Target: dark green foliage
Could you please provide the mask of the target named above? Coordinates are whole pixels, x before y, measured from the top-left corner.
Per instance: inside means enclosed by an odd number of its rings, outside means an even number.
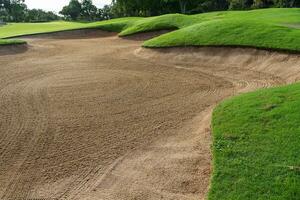
[[[163,14],[174,13],[181,13],[185,14],[194,13],[198,13],[215,10],[227,10],[228,6],[227,0],[209,0],[211,1],[205,0],[147,0],[143,1],[133,0],[114,0],[112,4],[112,12],[115,17],[134,16],[154,16]]]
[[[83,18],[88,20],[91,21],[95,19],[97,15],[98,10],[96,6],[94,5],[93,4],[92,0],[83,0],[81,6],[81,14]]]
[[[57,20],[61,18],[53,12],[47,12],[40,9],[31,9],[33,10],[28,9],[26,5],[24,0],[0,0],[0,21],[9,22],[43,22]]]
[[[43,11],[45,10],[37,9],[31,9],[33,10],[28,10],[25,17],[25,22],[46,22],[58,20],[60,19],[60,17],[54,13],[49,11],[50,12]]]
[[[296,7],[300,6],[300,0],[142,0],[144,1],[136,0],[114,0],[112,4],[112,13],[115,17],[134,16],[154,16],[163,14],[174,13],[192,14],[205,12],[212,11],[218,11],[231,9],[232,10],[243,10],[255,8],[280,7]]]
[[[78,19],[82,12],[82,7],[81,3],[77,0],[71,0],[68,5],[63,7],[62,11],[60,11],[60,14],[64,15],[67,19],[76,20]]]
[[[103,7],[105,8],[99,9],[94,5],[92,0],[80,0],[82,1],[76,0],[71,0],[68,5],[63,7],[62,11],[60,11],[60,14],[63,15],[66,20],[71,20],[76,21],[74,20],[85,21],[98,21],[112,18],[112,11],[111,6],[107,5]]]
[[[27,7],[24,2],[24,0],[0,0],[0,19],[4,21],[12,21],[19,22],[24,21],[26,13]]]
[[[112,7],[108,5],[105,5],[103,8],[98,10],[100,19],[106,20],[109,19],[113,18],[112,9]]]

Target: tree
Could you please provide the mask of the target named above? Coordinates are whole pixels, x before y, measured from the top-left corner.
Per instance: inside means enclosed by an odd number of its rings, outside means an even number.
[[[60,18],[59,16],[52,12],[47,12],[43,10],[39,9],[31,9],[33,10],[28,10],[25,17],[25,21],[28,22],[46,22],[50,21],[59,20]]]
[[[114,17],[135,16],[152,16],[170,13],[176,13],[191,14],[219,10],[228,10],[228,0],[142,0],[144,1],[136,0],[113,0],[112,5],[112,12]]]
[[[4,7],[5,11],[7,12],[9,16],[7,16],[7,21],[21,22],[24,20],[27,9],[27,7],[24,2],[26,0],[11,0],[13,1],[7,0],[9,1],[5,0],[1,2],[0,2]]]
[[[28,9],[25,3],[25,0],[0,0],[0,19],[1,21],[12,22],[25,22],[23,21],[29,22],[33,22],[38,21],[42,22],[47,21],[57,20],[61,17],[52,12],[47,12],[40,9],[31,9],[33,10]]]
[[[187,5],[189,2],[189,0],[163,0],[167,3],[171,2],[176,3],[178,4],[180,9],[180,13],[186,14],[184,13],[186,13],[186,9]]]
[[[274,0],[274,3],[276,7],[299,7],[300,5],[300,0]]]
[[[91,21],[96,19],[97,15],[97,11],[98,11],[97,7],[94,5],[93,4],[92,0],[83,0],[81,6],[81,15],[83,19]]]
[[[90,21],[97,20],[101,20],[105,18],[111,18],[112,15],[107,13],[112,11],[110,6],[106,6],[102,9],[98,9],[93,3],[92,0],[84,0],[80,1],[76,0],[71,0],[67,6],[63,7],[62,11],[60,11],[60,14],[64,15],[65,19],[70,20],[81,20]]]
[[[81,8],[82,10],[81,3],[77,0],[71,0],[68,5],[63,7],[62,11],[60,11],[60,15],[61,14],[65,16],[65,18],[73,20],[77,20],[81,14]]]
[[[250,9],[254,2],[254,0],[229,0],[229,9],[232,10],[239,10]]]
[[[274,0],[254,0],[253,6],[251,7],[256,8],[265,8],[270,7],[274,5]]]
[[[101,9],[99,9],[100,17],[101,15],[101,20],[107,20],[112,18],[113,17],[112,14],[112,10],[111,6],[107,5],[106,5]]]

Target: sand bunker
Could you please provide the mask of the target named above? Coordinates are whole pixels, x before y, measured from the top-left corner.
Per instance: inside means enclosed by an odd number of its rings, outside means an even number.
[[[210,136],[210,117],[213,107],[223,99],[241,92],[293,82],[299,80],[300,64],[299,55],[293,55],[250,49],[198,48],[142,49],[140,39],[122,39],[111,33],[82,31],[74,34],[34,38],[28,38],[30,48],[19,55],[3,51],[0,57],[0,200],[21,199],[68,199],[72,200],[127,199],[176,199],[181,200],[204,199],[208,189],[211,171]]]

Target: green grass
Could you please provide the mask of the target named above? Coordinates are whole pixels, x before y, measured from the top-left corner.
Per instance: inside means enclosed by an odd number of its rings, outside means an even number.
[[[62,21],[46,23],[30,23],[10,24],[0,28],[0,38],[4,38],[32,34],[53,32],[67,30],[90,28],[98,28],[104,30],[118,32],[120,36],[125,36],[142,32],[170,29],[174,31],[146,41],[143,45],[145,47],[161,47],[184,46],[243,46],[269,49],[295,51],[300,51],[300,9],[275,9],[266,9],[246,11],[226,11],[192,15],[172,14],[146,18],[123,18],[91,23],[69,22]]]
[[[284,50],[296,51],[300,51],[300,9],[262,9],[264,10],[242,11],[237,11],[217,12],[188,16],[177,14],[168,15],[143,19],[135,22],[128,26],[119,34],[124,36],[140,32],[144,32],[153,30],[170,29],[178,29],[171,32],[152,39],[145,42],[143,46],[148,47],[162,47],[185,46],[243,46],[260,48]]]
[[[292,85],[259,91],[235,97],[225,101],[216,108],[213,115],[213,145],[214,169],[211,187],[209,195],[210,200],[287,200],[298,200],[300,196],[300,128],[299,124],[300,120],[300,84]]]
[[[10,45],[14,44],[12,45],[22,44],[26,44],[26,42],[21,40],[8,40],[0,39],[0,45]]]
[[[216,108],[213,115],[213,162],[214,168],[209,198],[211,200],[299,200],[300,194],[300,83],[289,86],[259,91],[238,96],[225,101]],[[300,9],[264,9],[262,10],[215,12],[188,16],[179,14],[173,14],[147,18],[124,18],[93,23],[59,22],[28,24],[11,24],[0,28],[0,44],[19,43],[23,41],[3,40],[5,38],[23,35],[86,28],[98,28],[104,30],[118,32],[121,37],[142,32],[170,29],[174,31],[146,41],[143,45],[147,47],[196,46],[246,46],[250,47],[294,51],[300,52]]]
[[[49,33],[53,32],[69,30],[84,29],[95,28],[99,28],[103,30],[118,32],[122,30],[125,26],[129,25],[136,20],[141,18],[122,18],[120,19],[115,19],[107,21],[95,22],[91,23],[71,22],[60,21],[45,23],[9,23],[8,25],[0,27],[0,45],[17,44],[21,43],[25,43],[24,41],[16,40],[10,40],[6,38],[10,38],[20,36],[36,34],[43,33]]]
[[[90,28],[98,28],[104,30],[118,32],[120,36],[125,36],[142,32],[170,29],[174,31],[146,41],[142,46],[149,47],[195,46],[243,46],[259,48],[295,51],[300,51],[300,9],[275,9],[266,9],[246,11],[226,11],[192,15],[172,14],[146,18],[123,18],[91,23],[67,22],[62,21],[46,23],[36,23],[32,24],[28,23],[10,24],[0,28],[0,38],[4,38],[23,35],[52,32],[66,30]]]

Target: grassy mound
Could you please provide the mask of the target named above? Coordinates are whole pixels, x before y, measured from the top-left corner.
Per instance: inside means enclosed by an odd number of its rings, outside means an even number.
[[[178,29],[178,30],[168,33],[145,42],[144,47],[161,47],[184,46],[243,46],[260,48],[299,51],[300,49],[300,9],[262,9],[264,10],[240,11],[217,12],[188,16],[176,14],[142,19],[128,25],[120,34],[122,36],[148,31],[166,29]]]
[[[224,102],[215,109],[213,117],[213,134],[214,140],[213,144],[214,166],[214,170],[209,199],[213,200],[240,199],[242,200],[253,199],[295,200],[300,198],[300,129],[299,125],[300,117],[300,83],[288,86],[264,90],[238,96]]]

